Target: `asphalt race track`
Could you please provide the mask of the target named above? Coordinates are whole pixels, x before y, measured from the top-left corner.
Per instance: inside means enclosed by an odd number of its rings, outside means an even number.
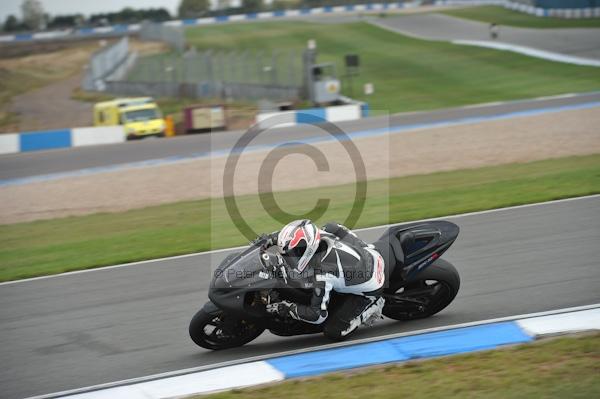
[[[150,139],[119,144],[74,148],[70,149],[6,155],[0,156],[0,184],[9,180],[56,173],[75,172],[83,169],[113,167],[117,165],[170,158],[195,157],[214,151],[231,149],[244,132],[240,131],[231,131],[183,136],[169,139]],[[424,124],[439,123],[469,118],[480,118],[518,112],[526,112],[557,107],[590,103],[600,101],[600,92],[554,98],[525,100],[471,107],[456,108],[374,117],[353,121],[335,123],[346,133],[391,127],[399,128]],[[251,144],[256,145],[272,145],[297,140],[301,140],[328,135],[320,129],[308,126],[296,126],[272,130],[268,134],[258,136]]]
[[[188,321],[206,299],[211,270],[229,251],[221,251],[213,254],[200,254],[121,267],[0,285],[0,356],[3,366],[0,371],[1,397],[13,398],[42,394],[264,354],[322,345],[329,342],[320,335],[282,338],[265,333],[253,343],[241,348],[213,353],[196,347],[187,336]],[[597,257],[597,246],[600,241],[600,196],[584,198],[457,217],[452,219],[462,229],[459,239],[444,257],[456,265],[462,277],[462,286],[456,301],[440,314],[429,319],[406,323],[383,321],[372,328],[359,330],[356,339],[439,326],[596,303],[600,303],[600,269]],[[373,241],[385,228],[373,228],[360,233],[363,238]]]
[[[600,47],[597,43],[600,29],[592,28],[543,29],[500,26],[498,42],[507,43],[558,53],[592,59],[600,59]],[[371,20],[373,24],[390,29],[405,35],[432,40],[471,40],[490,41],[489,24],[481,22],[434,13],[407,15],[394,18],[379,18]]]

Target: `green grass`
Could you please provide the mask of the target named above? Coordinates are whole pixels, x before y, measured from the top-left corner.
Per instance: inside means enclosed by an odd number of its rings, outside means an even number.
[[[0,129],[4,129],[11,128],[16,130],[18,124],[19,118],[17,114],[7,109],[14,96],[33,90],[51,82],[65,78],[67,75],[59,74],[50,74],[44,75],[34,68],[17,70],[15,69],[11,70],[0,67]]]
[[[600,68],[586,67],[552,62],[502,51],[414,39],[361,22],[335,25],[287,21],[235,24],[190,28],[186,30],[187,40],[199,50],[208,49],[222,50],[243,49],[269,52],[273,50],[303,50],[309,39],[316,39],[319,55],[318,62],[336,62],[338,74],[343,74],[343,58],[346,53],[358,53],[361,58],[360,76],[354,79],[354,97],[369,102],[372,110],[397,112],[432,109],[485,102],[520,99],[571,92],[600,90]],[[371,96],[362,96],[362,87],[365,82],[374,82],[375,94]],[[343,93],[350,94],[346,86]]]
[[[227,212],[222,199],[209,199],[151,207],[119,213],[108,213],[0,226],[0,281],[10,280],[82,269],[245,244],[248,240],[237,230]],[[536,202],[600,193],[600,155],[549,160],[523,164],[516,164],[372,181],[368,181],[368,196],[364,211],[355,227],[363,227]],[[282,210],[298,214],[311,209],[318,198],[331,198],[332,202],[325,215],[317,220],[320,224],[330,220],[345,221],[354,198],[354,185],[338,186],[279,193],[274,194]],[[247,222],[258,232],[267,232],[280,228],[281,224],[266,214],[256,194],[237,197],[241,213]],[[286,218],[280,213],[273,211],[273,215],[285,222]]]
[[[481,6],[450,10],[441,11],[441,13],[456,17],[488,23],[494,22],[501,25],[529,28],[600,28],[600,18],[569,19],[552,17],[539,17],[507,9],[503,7],[493,6]]]
[[[79,72],[87,59],[87,55],[95,51],[97,44],[79,44],[74,47],[58,50],[53,52],[40,54],[34,53],[23,57],[7,58],[0,58],[0,130],[11,132],[18,131],[19,116],[8,109],[13,97],[69,77]]]
[[[600,333],[589,336],[565,337],[496,350],[423,361],[414,361],[403,364],[364,369],[348,373],[338,373],[302,380],[297,379],[265,387],[238,390],[202,397],[211,399],[298,398],[324,397],[333,399],[372,398],[408,398],[415,399],[460,398],[518,399],[523,398],[586,398],[600,397]]]

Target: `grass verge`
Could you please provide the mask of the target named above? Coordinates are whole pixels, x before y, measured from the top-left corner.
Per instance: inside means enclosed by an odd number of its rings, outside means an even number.
[[[414,39],[361,22],[335,25],[295,21],[216,25],[185,29],[188,42],[199,50],[208,49],[228,51],[232,50],[263,51],[267,54],[272,50],[280,50],[284,54],[291,50],[302,51],[309,39],[316,39],[320,62],[334,62],[340,75],[344,70],[343,64],[344,54],[357,53],[361,58],[360,75],[354,78],[354,92],[352,97],[369,102],[371,109],[394,112],[434,109],[478,103],[521,99],[572,92],[600,90],[600,68],[578,66],[548,61],[513,53],[469,46],[454,45],[450,43]],[[374,84],[376,95],[364,96],[361,89],[367,81]],[[349,85],[343,85],[344,94],[351,95]]]
[[[600,358],[600,333],[588,336],[563,337],[497,350],[387,366],[346,373],[339,373],[303,380],[293,380],[266,387],[233,391],[207,396],[211,399],[239,398],[243,399],[284,397],[289,399],[313,397],[342,398],[436,398],[460,397],[477,398],[590,398],[600,396],[599,362]]]
[[[538,17],[524,13],[511,10],[497,6],[483,6],[479,7],[473,7],[458,9],[440,11],[440,13],[456,17],[488,23],[494,22],[501,25],[530,28],[596,28],[600,27],[600,18],[593,18],[571,19],[552,17]]]
[[[234,246],[247,243],[228,215],[223,199],[206,199],[145,208],[119,213],[108,213],[0,226],[0,281],[4,281],[134,261]],[[600,193],[600,155],[547,160],[522,164],[515,164],[372,181],[368,181],[368,195],[363,212],[355,227],[364,227],[551,200]],[[313,207],[317,198],[332,198],[332,203],[323,216],[316,220],[320,223],[330,220],[344,221],[354,201],[354,185],[340,185],[331,187],[275,193],[279,206],[287,212],[301,213]],[[237,196],[237,202],[246,221],[258,232],[272,231],[282,226],[265,212],[257,195]],[[271,210],[273,215],[285,220],[286,216],[279,211]]]
[[[13,97],[24,93],[67,78],[79,72],[94,50],[99,47],[94,43],[84,43],[75,46],[48,53],[34,54],[20,57],[0,59],[0,131],[18,131],[19,120],[18,115],[10,111],[8,107]]]
[[[16,96],[68,78],[82,72],[84,66],[88,63],[91,56],[94,52],[100,49],[98,40],[91,40],[79,42],[58,44],[54,43],[34,43],[30,44],[20,43],[23,45],[18,55],[12,56],[0,57],[0,132],[16,132],[20,130],[19,123],[19,115],[10,111],[9,106],[12,100]],[[143,55],[147,55],[165,51],[166,47],[163,43],[149,42],[140,42],[136,40],[131,40],[130,45],[132,49]],[[94,101],[91,95],[87,96],[78,89],[71,97],[76,100]],[[69,114],[65,110],[65,126],[69,126]],[[98,98],[98,94],[93,97]]]

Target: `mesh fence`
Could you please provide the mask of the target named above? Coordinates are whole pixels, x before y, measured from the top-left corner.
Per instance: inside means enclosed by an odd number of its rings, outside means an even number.
[[[183,55],[175,53],[152,56],[138,59],[127,75],[126,81],[110,82],[109,90],[117,90],[124,94],[134,94],[165,95],[181,97],[216,97],[238,99],[255,99],[290,100],[298,98],[302,84],[302,54],[295,51],[275,51],[271,52],[251,51],[190,51]]]
[[[222,51],[204,51],[199,53],[189,52],[182,56],[176,54],[162,55],[138,59],[136,65],[128,75],[127,80],[132,81],[165,81],[187,83],[207,81],[220,81],[242,83],[255,83],[281,85],[300,85],[302,80],[302,60],[299,53],[294,51],[282,52]]]
[[[176,82],[142,82],[120,81],[106,81],[106,91],[112,93],[122,95],[185,98],[214,98],[244,100],[269,99],[276,101],[288,101],[300,98],[300,87],[257,84],[251,84],[227,82],[178,83]]]
[[[183,51],[185,48],[185,35],[182,27],[178,27],[168,26],[164,24],[146,21],[141,24],[139,34],[140,40],[159,41],[167,43],[178,51]]]
[[[130,58],[128,37],[124,37],[114,44],[106,47],[98,51],[92,55],[82,82],[83,89],[88,90],[105,90],[104,83],[105,79],[113,78],[117,79],[124,75],[125,70],[128,65],[128,59]]]

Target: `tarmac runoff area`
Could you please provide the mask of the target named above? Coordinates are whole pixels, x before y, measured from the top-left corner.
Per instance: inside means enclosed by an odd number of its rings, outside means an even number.
[[[231,350],[212,352],[195,346],[186,332],[191,316],[205,303],[213,268],[236,249],[220,250],[62,274],[0,284],[0,356],[5,365],[0,372],[3,399],[21,398],[124,380],[160,374],[182,375],[182,370],[198,371],[258,360],[278,354],[331,348],[323,336],[278,337],[266,332],[250,344]],[[449,307],[433,317],[409,322],[398,322],[386,319],[369,328],[359,329],[351,343],[371,341],[388,336],[408,335],[459,324],[600,303],[600,272],[596,256],[599,235],[600,195],[438,218],[449,220],[461,227],[460,237],[443,257],[456,266],[461,276],[461,290]],[[356,230],[361,239],[371,242],[383,234],[387,225]]]
[[[497,40],[490,40],[489,33],[489,24],[440,14],[432,13],[430,14],[419,14],[368,20],[373,24],[382,28],[405,35],[423,39],[450,41],[457,44],[479,45],[485,47],[500,48],[533,56],[563,62],[585,65],[600,66],[600,28],[580,28],[536,29],[501,26]]]
[[[600,106],[592,104],[586,107],[532,115],[528,113],[517,114],[506,118],[481,118],[450,123],[424,124],[419,127],[405,128],[387,134],[379,132],[353,132],[353,141],[364,160],[368,179],[386,178],[503,164],[577,155],[600,153]],[[223,155],[210,158],[185,160],[170,164],[158,164],[130,169],[122,169],[81,176],[70,176],[54,180],[36,181],[26,184],[0,186],[0,200],[4,205],[0,211],[0,223],[10,223],[100,212],[120,211],[180,201],[222,196],[224,168],[228,151],[223,151]],[[347,173],[353,165],[344,148],[337,142],[312,140],[311,144],[323,152],[328,160],[329,172],[319,172],[313,160],[304,155],[294,154],[286,156],[277,163],[273,158],[265,163],[269,150],[254,151],[241,155],[235,175],[235,195],[250,194],[267,189],[256,184],[259,171],[262,165],[274,167],[273,192],[354,182],[354,173]],[[297,170],[303,170],[304,179],[296,179]]]

